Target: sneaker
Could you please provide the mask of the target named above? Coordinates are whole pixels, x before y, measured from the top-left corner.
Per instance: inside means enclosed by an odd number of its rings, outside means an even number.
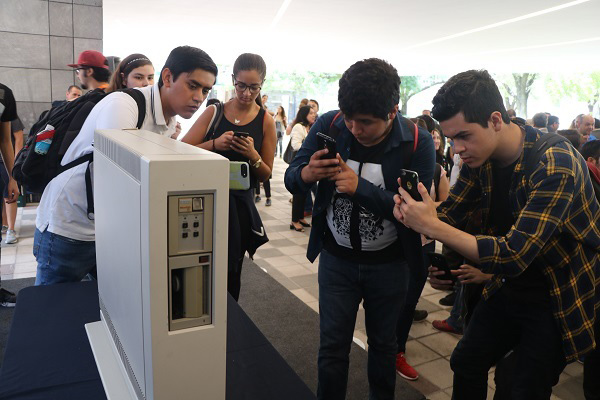
[[[267,198],[265,204],[265,206],[271,206],[272,202],[271,204],[271,199],[269,198]]]
[[[445,306],[453,306],[456,296],[456,291],[452,291],[451,293],[444,297],[439,300],[439,304]]]
[[[396,364],[396,371],[399,375],[405,379],[413,381],[418,379],[419,375],[417,371],[411,366],[407,362],[404,356],[404,352],[397,353]]]
[[[440,331],[454,334],[458,335],[462,335],[464,333],[461,331],[456,330],[447,323],[447,320],[434,320],[432,324],[433,328],[434,328]]]
[[[428,315],[428,312],[425,310],[415,310],[413,318],[413,320],[417,322],[422,321],[426,319]]]
[[[4,225],[2,225],[1,231],[3,234],[7,232],[8,228],[8,226]]]
[[[6,235],[5,243],[8,244],[13,244],[17,242],[18,241],[17,236],[15,230],[7,230]]]
[[[0,306],[7,307],[15,307],[16,303],[16,295],[13,293],[3,288],[0,288]]]
[[[261,197],[259,196],[255,196],[255,203],[257,203],[261,201]]]

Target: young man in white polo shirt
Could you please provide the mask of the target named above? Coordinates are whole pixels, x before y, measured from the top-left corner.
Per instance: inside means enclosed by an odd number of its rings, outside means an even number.
[[[43,285],[80,280],[95,267],[95,224],[92,215],[88,216],[85,176],[88,165],[87,161],[62,173],[52,180],[45,189],[38,210],[33,251],[38,263],[36,285]],[[202,50],[187,46],[174,48],[168,57],[157,84],[139,89],[146,98],[146,114],[141,129],[150,131],[170,137],[175,131],[176,115],[189,120],[206,98],[216,81],[217,67],[211,58]],[[62,161],[63,166],[93,151],[93,137],[96,129],[120,129],[135,128],[138,120],[138,107],[136,101],[127,93],[115,92],[100,101],[89,114],[79,134],[70,146]]]

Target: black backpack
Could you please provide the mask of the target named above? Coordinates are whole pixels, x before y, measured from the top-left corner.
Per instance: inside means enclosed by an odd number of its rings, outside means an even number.
[[[26,143],[15,159],[12,175],[15,180],[26,187],[30,193],[43,193],[45,187],[54,177],[67,170],[83,163],[93,160],[93,153],[87,154],[63,166],[61,164],[64,155],[82,127],[87,117],[95,105],[108,95],[101,89],[95,89],[77,99],[55,107],[41,115],[40,119],[33,125]],[[144,94],[138,90],[132,89],[121,90],[134,98],[138,106],[138,114],[137,129],[141,128],[146,114],[146,104]],[[53,126],[54,130],[45,130],[48,125]],[[39,144],[37,152],[36,144]]]

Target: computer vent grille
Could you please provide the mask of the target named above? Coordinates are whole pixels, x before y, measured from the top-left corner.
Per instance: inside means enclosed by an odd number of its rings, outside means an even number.
[[[94,146],[99,151],[118,165],[140,183],[141,177],[141,168],[139,155],[132,152],[118,145],[106,137],[101,135],[96,134]]]
[[[99,302],[101,311],[106,322],[113,339],[118,351],[120,357],[126,370],[130,380],[133,384],[134,389],[136,393],[138,400],[146,400],[146,396],[139,383],[131,366],[126,353],[121,343],[118,335],[107,310],[104,305],[100,297]]]

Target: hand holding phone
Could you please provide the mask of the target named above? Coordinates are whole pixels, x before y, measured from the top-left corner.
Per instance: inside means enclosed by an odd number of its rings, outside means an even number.
[[[327,153],[320,158],[322,159],[335,159],[337,152],[337,147],[335,139],[334,139],[327,135],[319,132],[317,134],[317,151],[322,150],[326,148],[329,149]]]
[[[400,172],[401,186],[405,191],[409,193],[412,198],[417,201],[422,201],[422,198],[418,190],[419,178],[417,172],[409,170],[402,169]]]
[[[238,131],[234,131],[234,137],[246,138],[250,135],[249,134],[248,132]]]
[[[429,258],[431,265],[439,270],[445,273],[442,275],[438,275],[435,277],[439,280],[444,280],[449,281],[456,282],[457,277],[451,273],[451,268],[450,268],[446,258],[443,254],[432,252],[428,252],[427,255]]]

